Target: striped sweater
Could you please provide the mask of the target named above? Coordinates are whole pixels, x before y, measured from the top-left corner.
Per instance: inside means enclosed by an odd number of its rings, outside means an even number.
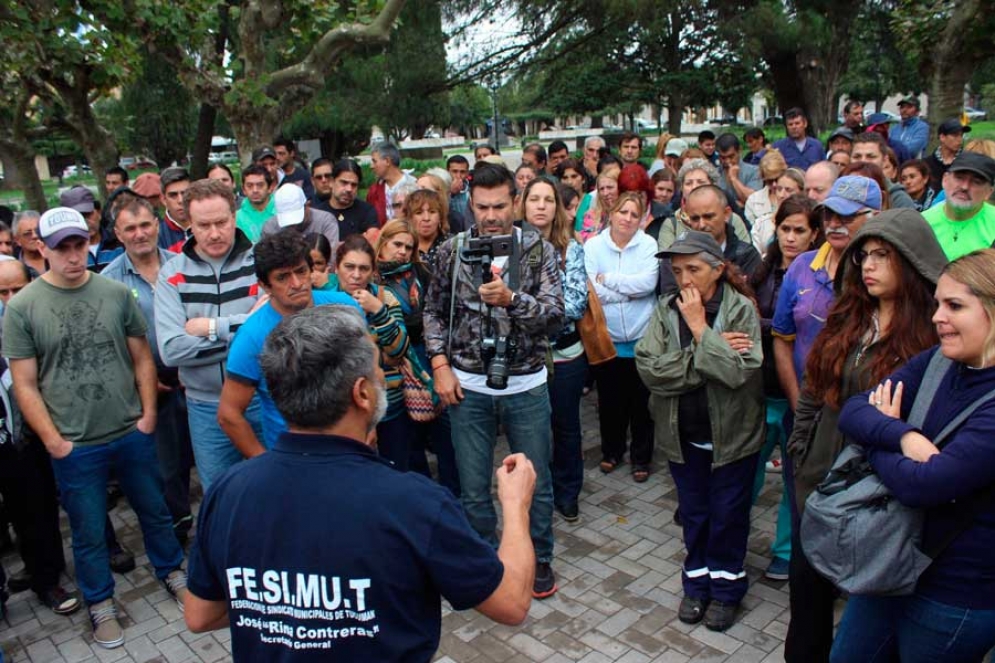
[[[211,265],[195,252],[196,239],[192,238],[185,243],[180,255],[161,267],[154,302],[157,341],[161,358],[165,365],[179,368],[179,376],[187,391],[187,395],[196,400],[218,403],[225,374],[225,364],[229,344],[235,332],[247,317],[259,294],[251,242],[241,230],[236,229],[234,244],[218,275]],[[217,318],[217,340],[186,334],[185,325],[188,320],[201,317]]]

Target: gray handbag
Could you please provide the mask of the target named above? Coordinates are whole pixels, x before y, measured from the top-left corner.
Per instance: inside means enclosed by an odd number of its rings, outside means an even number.
[[[801,523],[800,535],[803,551],[811,566],[842,590],[854,595],[907,595],[913,593],[920,575],[948,544],[970,524],[979,506],[988,500],[983,498],[959,510],[959,527],[932,549],[923,551],[922,545],[923,510],[902,505],[875,473],[860,445],[850,444],[842,450],[826,477],[806,501]],[[911,425],[920,428],[942,380],[952,363],[937,350],[929,363],[908,420]],[[964,409],[946,425],[932,442],[938,447],[980,406],[995,397],[995,389]],[[984,491],[985,498],[993,492],[989,489]]]

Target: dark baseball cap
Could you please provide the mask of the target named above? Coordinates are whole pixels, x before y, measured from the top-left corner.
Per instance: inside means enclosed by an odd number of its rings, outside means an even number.
[[[941,123],[938,128],[938,135],[946,135],[960,133],[968,133],[972,130],[970,126],[962,125],[959,119],[953,118],[949,118]]]
[[[725,257],[719,244],[710,234],[698,231],[687,230],[680,233],[674,243],[666,249],[656,254],[656,258],[667,258],[677,255],[692,255],[704,252],[724,261]]]
[[[275,152],[272,147],[265,145],[256,149],[252,154],[252,162],[257,163],[261,160],[268,157],[277,158]]]
[[[985,178],[989,185],[995,184],[995,160],[981,153],[969,152],[965,151],[956,157],[949,167],[949,172],[971,172]]]
[[[851,129],[845,126],[841,126],[834,130],[829,136],[828,141],[833,141],[834,139],[842,137],[848,140],[852,143],[855,139],[855,135]]]
[[[922,108],[921,107],[919,98],[914,96],[910,96],[904,98],[899,101],[898,106],[909,105],[913,106],[918,109]]]
[[[83,214],[89,214],[93,212],[95,208],[95,199],[93,193],[87,187],[80,185],[76,185],[64,192],[60,196],[60,206],[73,209]]]

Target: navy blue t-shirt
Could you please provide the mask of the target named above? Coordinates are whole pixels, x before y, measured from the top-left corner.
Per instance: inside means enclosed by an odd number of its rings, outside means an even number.
[[[341,437],[284,433],[270,452],[234,466],[212,485],[201,506],[197,537],[190,551],[188,588],[201,599],[227,602],[235,661],[430,661],[438,648],[441,624],[441,594],[457,611],[474,607],[486,600],[500,584],[504,569],[493,548],[472,530],[460,506],[448,491],[417,473],[399,473],[365,444]]]

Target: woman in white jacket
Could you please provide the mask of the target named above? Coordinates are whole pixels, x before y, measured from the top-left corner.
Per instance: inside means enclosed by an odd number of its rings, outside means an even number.
[[[618,352],[618,357],[593,368],[597,380],[602,451],[601,472],[610,473],[621,463],[625,454],[627,433],[631,431],[630,460],[635,482],[644,482],[649,476],[653,450],[653,429],[648,409],[649,394],[637,374],[634,357],[635,344],[643,336],[654,309],[659,266],[656,241],[641,230],[640,225],[647,202],[645,195],[637,192],[628,192],[620,196],[609,212],[610,226],[588,241],[585,247],[585,266],[604,310],[610,335]]]

